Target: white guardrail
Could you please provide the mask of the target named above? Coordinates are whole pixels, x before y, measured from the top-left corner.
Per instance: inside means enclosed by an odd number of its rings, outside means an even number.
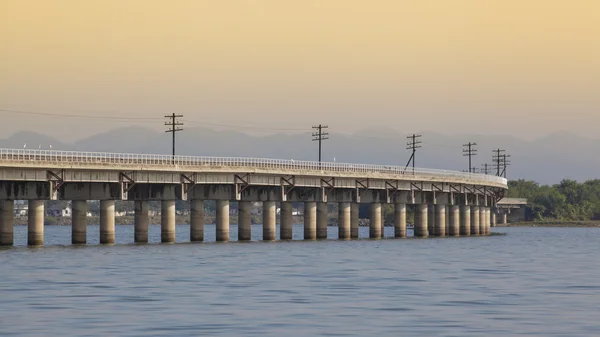
[[[455,171],[434,169],[415,168],[413,173],[413,167],[382,165],[363,164],[305,161],[259,158],[186,156],[179,156],[147,154],[108,153],[98,152],[66,151],[23,149],[0,149],[0,161],[21,161],[49,163],[123,164],[178,166],[211,166],[250,167],[266,169],[283,169],[359,173],[372,173],[406,175],[425,175],[471,179],[483,182],[506,185],[507,181],[505,178],[489,175]]]

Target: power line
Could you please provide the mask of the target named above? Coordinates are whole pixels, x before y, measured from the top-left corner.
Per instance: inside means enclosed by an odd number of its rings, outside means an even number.
[[[325,140],[329,139],[328,135],[330,134],[327,132],[323,132],[323,129],[327,129],[328,127],[327,125],[323,125],[319,124],[318,126],[312,126],[312,130],[313,129],[319,130],[316,132],[311,133],[313,137],[312,141],[318,141],[318,157],[319,163],[321,163],[322,155],[322,141]]]
[[[482,163],[482,167],[481,172],[487,175],[488,174],[491,172],[491,167],[488,163],[484,163],[483,165]]]
[[[498,148],[492,151],[493,153],[493,159],[494,165],[493,163],[493,168],[496,169],[496,176],[501,176],[502,165],[503,155],[503,154],[506,150]]]
[[[463,150],[463,156],[468,156],[469,160],[469,172],[472,172],[472,156],[476,155],[477,151],[477,150],[473,147],[477,145],[477,143],[473,143],[469,142],[468,144],[465,144],[462,146],[466,148],[464,149]]]
[[[52,113],[32,111],[2,109],[1,109],[0,108],[0,112],[16,114],[22,114],[40,116],[56,117],[71,118],[86,119],[107,120],[116,121],[114,120],[127,121],[144,121],[157,120],[162,118],[152,117],[133,117],[111,116],[100,116],[78,115],[72,114]]]
[[[293,128],[270,128],[262,127],[246,126],[226,124],[212,123],[196,121],[184,119],[182,121],[193,124],[198,124],[203,125],[223,127],[232,128],[252,130],[258,130],[281,131],[307,131],[311,129]]]
[[[415,160],[416,156],[415,156],[417,148],[421,148],[422,141],[418,140],[423,136],[421,135],[414,134],[410,136],[405,137],[410,140],[408,141],[406,149],[411,150],[412,150],[412,153],[406,165],[405,164],[405,168],[409,166],[411,162],[412,162],[413,175],[415,171]]]
[[[173,165],[175,163],[176,143],[176,138],[175,136],[176,132],[182,131],[184,129],[179,127],[184,125],[183,123],[177,120],[177,118],[182,118],[183,116],[183,115],[174,113],[170,115],[166,115],[165,118],[168,118],[172,121],[168,122],[164,122],[166,123],[164,124],[170,128],[164,132],[168,132],[172,133],[172,161]]]

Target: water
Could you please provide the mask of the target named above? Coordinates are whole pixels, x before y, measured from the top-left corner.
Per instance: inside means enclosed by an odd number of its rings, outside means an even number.
[[[122,245],[108,246],[93,245],[70,247],[70,227],[46,227],[46,248],[17,247],[0,250],[0,335],[23,336],[109,336],[323,336],[600,336],[600,228],[494,228],[493,232],[504,232],[505,236],[466,238],[308,242],[277,242]],[[117,242],[130,243],[133,239],[133,226],[117,226]],[[16,227],[16,244],[25,245],[26,227]],[[177,226],[179,242],[189,238],[189,226]],[[89,226],[89,243],[98,243],[98,227]],[[150,241],[159,242],[160,228],[152,225]],[[207,239],[214,242],[214,226],[206,226]],[[294,226],[295,236],[301,239],[303,226]],[[254,237],[260,238],[261,226],[253,226]],[[330,237],[334,238],[337,228],[330,226]],[[368,228],[361,228],[361,236],[368,237]],[[391,235],[392,229],[386,227],[386,235]]]

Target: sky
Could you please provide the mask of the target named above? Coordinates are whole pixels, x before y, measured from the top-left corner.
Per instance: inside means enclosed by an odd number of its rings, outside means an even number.
[[[73,140],[123,125],[138,125],[162,130],[164,114],[183,114],[186,125],[230,125],[256,132],[291,132],[321,123],[329,125],[331,132],[348,133],[363,129],[393,128],[400,133],[435,132],[450,134],[497,134],[532,139],[553,133],[572,132],[595,138],[600,117],[600,0],[425,0],[415,1],[393,0],[217,0],[85,0],[0,0],[0,133],[7,135],[25,129]],[[118,118],[95,119],[34,115],[23,112]]]

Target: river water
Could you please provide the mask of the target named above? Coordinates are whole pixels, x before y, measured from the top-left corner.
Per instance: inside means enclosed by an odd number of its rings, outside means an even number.
[[[189,226],[177,226],[178,244],[133,245],[133,226],[117,226],[117,246],[98,246],[98,226],[88,226],[89,246],[70,247],[70,227],[46,227],[46,247],[26,248],[26,227],[15,227],[16,247],[0,250],[0,335],[21,336],[200,336],[516,336],[600,336],[600,228],[494,228],[493,232],[507,234],[487,237],[420,239],[355,240],[351,241],[214,243],[214,226],[206,225],[207,243],[183,244],[189,237]],[[160,241],[160,226],[150,226],[150,240]],[[256,240],[261,236],[261,226],[252,226]],[[296,239],[302,237],[302,226],[294,226]],[[329,227],[329,238],[336,237],[337,227]],[[368,237],[368,228],[361,228],[361,237]],[[392,235],[393,228],[386,228],[386,236]],[[232,226],[232,240],[237,235]]]

